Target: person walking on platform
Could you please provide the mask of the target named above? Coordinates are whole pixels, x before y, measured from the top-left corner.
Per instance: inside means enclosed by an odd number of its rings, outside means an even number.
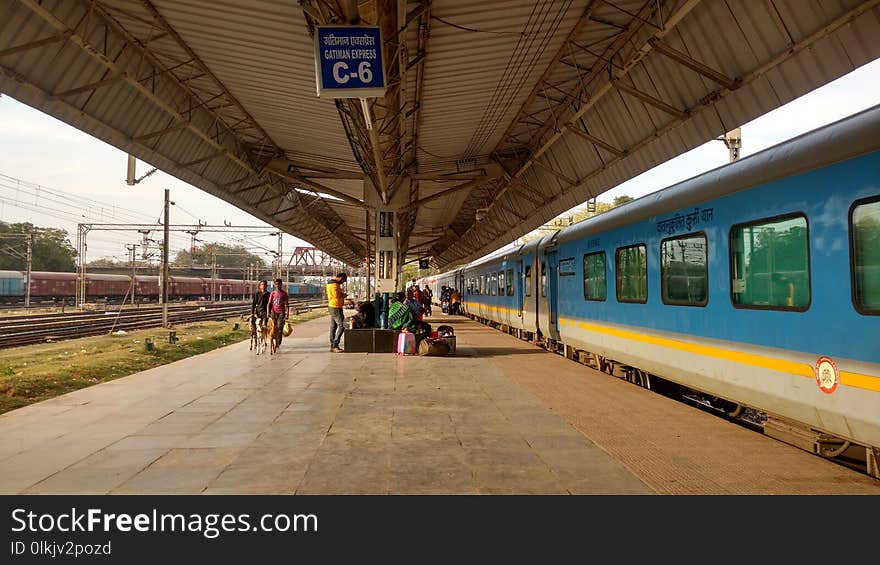
[[[344,319],[343,310],[346,294],[342,289],[341,285],[347,281],[347,275],[344,273],[340,273],[330,280],[326,286],[326,291],[330,316],[330,348],[332,352],[341,352],[340,343],[344,330]]]
[[[252,309],[251,314],[252,316],[261,320],[264,326],[268,324],[268,307],[270,294],[267,288],[268,284],[266,280],[260,280],[258,287],[258,292],[254,293],[252,303]]]
[[[282,279],[278,278],[274,280],[275,289],[269,295],[267,307],[267,316],[273,320],[276,328],[282,328],[289,315],[289,297],[284,287]],[[278,346],[280,347],[283,336],[283,331],[278,331]]]

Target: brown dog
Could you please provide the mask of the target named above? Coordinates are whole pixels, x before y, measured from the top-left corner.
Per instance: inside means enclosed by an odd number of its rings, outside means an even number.
[[[268,321],[268,330],[270,351],[270,355],[276,354],[280,342],[283,325],[276,325],[274,318],[270,317]]]

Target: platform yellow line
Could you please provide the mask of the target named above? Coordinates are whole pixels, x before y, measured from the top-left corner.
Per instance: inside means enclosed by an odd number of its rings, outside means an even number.
[[[692,343],[614,328],[593,323],[577,322],[578,328],[631,340],[710,357],[731,361],[813,379],[815,379],[815,373],[812,365],[761,355],[741,352],[719,347]],[[876,392],[880,392],[880,377],[840,370],[840,384]],[[465,303],[471,306],[478,306],[498,312],[517,313],[519,311],[477,303]],[[559,318],[560,325],[575,326],[575,320]]]

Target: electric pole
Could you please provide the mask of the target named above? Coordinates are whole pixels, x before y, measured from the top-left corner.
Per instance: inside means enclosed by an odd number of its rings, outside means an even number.
[[[211,301],[214,302],[215,300],[215,282],[217,277],[216,264],[216,249],[212,247],[212,268],[211,291]]]
[[[131,279],[131,303],[136,305],[136,293],[137,289],[136,276],[136,250],[139,244],[126,244],[125,247],[129,251],[130,261],[130,265],[132,270]]]
[[[275,278],[281,279],[282,273],[282,238],[283,234],[280,230],[278,233],[278,240],[277,261],[278,261],[276,269],[276,274]]]
[[[169,232],[170,216],[170,189],[165,189],[164,198],[164,225],[163,229],[164,235],[163,239],[162,262],[162,284],[161,289],[162,311],[162,319],[163,327],[168,327],[168,300],[169,256],[169,244],[170,236]]]
[[[30,306],[31,287],[32,252],[32,248],[33,234],[29,232],[26,236],[26,269],[25,292],[25,306],[26,308]]]

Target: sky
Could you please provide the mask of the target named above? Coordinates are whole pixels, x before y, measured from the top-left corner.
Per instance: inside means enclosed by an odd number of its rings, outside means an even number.
[[[156,222],[162,211],[164,189],[169,187],[174,205],[171,210],[171,224],[194,224],[199,220],[213,225],[227,222],[237,225],[266,226],[266,233],[240,241],[236,237],[203,235],[202,240],[244,245],[270,262],[272,258],[267,249],[276,249],[277,239],[269,235],[274,229],[243,211],[203,191],[160,171],[132,187],[125,184],[127,157],[125,153],[91,136],[4,95],[0,97],[0,220],[7,222],[29,221],[38,226],[62,227],[71,234],[71,243],[75,243],[77,223]],[[743,157],[880,103],[880,60],[877,60],[742,126]],[[642,196],[728,163],[728,151],[721,141],[711,141],[609,190],[598,199],[608,202],[618,195]],[[88,238],[88,260],[104,257],[127,260],[125,244],[139,242],[140,234],[120,232],[91,232]],[[188,234],[172,235],[172,253],[191,244]],[[285,234],[283,246],[287,252],[306,242]],[[151,167],[139,161],[137,175],[141,176]]]
[[[217,241],[233,245],[241,244],[270,264],[275,258],[268,250],[277,250],[277,236],[268,235],[278,230],[225,202],[160,170],[134,186],[126,185],[127,153],[3,94],[0,98],[0,220],[10,223],[27,221],[41,227],[59,227],[69,231],[71,244],[75,245],[78,223],[155,223],[161,219],[165,188],[170,188],[170,199],[176,204],[171,207],[170,220],[172,224],[195,224],[199,221],[213,225],[230,224],[267,227],[265,233],[246,236],[248,240],[240,241],[240,236],[205,234],[198,236],[202,242]],[[140,243],[141,235],[135,232],[111,232],[93,231],[88,236],[88,261],[104,257],[128,261],[127,243]],[[191,242],[189,234],[171,232],[171,256],[178,250],[189,248]],[[296,247],[310,244],[285,234],[283,244],[285,256]],[[153,167],[138,160],[136,173],[138,178]],[[162,232],[151,233],[152,239],[161,240]]]

